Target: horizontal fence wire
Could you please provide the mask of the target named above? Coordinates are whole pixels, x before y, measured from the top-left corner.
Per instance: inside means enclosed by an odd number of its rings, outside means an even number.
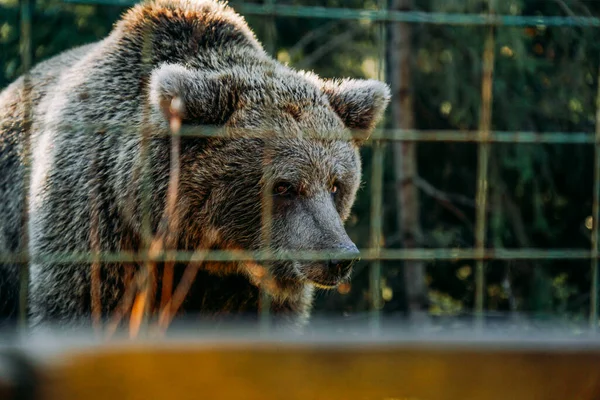
[[[577,16],[534,16],[449,13],[414,11],[394,11],[382,9],[359,9],[277,4],[259,4],[233,2],[229,5],[241,14],[250,15],[287,17],[350,20],[363,20],[375,22],[399,22],[452,25],[533,26],[583,27],[600,27],[600,18]],[[137,4],[137,1],[129,0],[63,0],[67,3],[130,6]]]
[[[378,129],[373,132],[371,138],[380,140],[397,141],[436,142],[472,142],[476,143],[481,142],[497,143],[520,144],[594,144],[598,140],[592,132],[588,133],[582,132],[557,132],[505,131],[490,131],[486,136],[480,136],[477,131],[443,130],[420,130]],[[360,134],[355,135],[360,137]]]
[[[379,128],[374,130],[369,134],[361,130],[350,130],[349,134],[353,138],[360,140],[365,145],[370,145],[378,141],[448,142],[455,142],[478,143],[484,142],[493,143],[518,144],[558,144],[591,145],[600,143],[600,139],[593,131],[587,132],[546,132],[524,131],[489,131],[487,135],[481,136],[478,130],[418,130]],[[261,139],[268,138],[271,133],[261,130],[234,128],[227,128],[211,126],[188,126],[184,125],[178,133],[165,133],[167,137],[178,136],[185,138],[228,138]],[[103,130],[120,129],[119,126],[100,126],[86,125],[79,128],[83,131],[91,133],[95,130]],[[348,140],[350,136],[329,136],[325,134],[317,133],[312,137],[316,140]],[[152,132],[149,140],[161,137],[160,133]],[[67,124],[61,124],[62,128],[78,129],[78,127]],[[307,140],[311,138],[311,132],[305,132]]]
[[[128,251],[92,253],[78,252],[58,252],[41,255],[15,254],[0,254],[0,263],[26,263],[30,262],[39,263],[57,264],[102,262],[109,263],[128,263],[153,261],[158,262],[177,262],[186,263],[191,262],[266,261],[308,261],[325,260],[333,258],[341,260],[352,260],[356,258],[345,253],[333,251],[280,251],[276,253],[263,251],[201,250],[195,252],[189,251],[168,251],[151,254],[144,252],[139,253]],[[410,249],[360,249],[360,259],[364,261],[401,261],[412,260],[435,261],[482,260],[588,260],[600,258],[600,256],[587,249],[573,249],[549,250],[532,248],[528,249]]]
[[[546,132],[490,131],[487,135],[482,137],[478,131],[440,130],[414,130],[392,129],[375,129],[368,138],[367,144],[377,141],[404,141],[427,142],[469,142],[476,143],[483,142],[517,144],[595,144],[597,139],[593,132]],[[218,128],[192,128],[184,127],[179,135],[186,137],[226,137],[232,134]],[[264,138],[264,133],[247,131],[239,134],[249,139],[254,138]],[[364,138],[365,134],[361,131],[352,131],[352,136],[359,139]]]

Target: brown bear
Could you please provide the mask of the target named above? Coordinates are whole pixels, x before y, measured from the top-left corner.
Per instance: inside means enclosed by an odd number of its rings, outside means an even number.
[[[304,261],[284,260],[261,263],[271,280],[256,279],[257,264],[241,261],[201,264],[181,310],[201,315],[255,315],[259,307],[261,289],[269,293],[271,312],[302,324],[309,315],[315,287],[332,288],[350,276],[351,260],[359,252],[343,229],[361,180],[360,141],[350,134],[355,130],[368,134],[379,121],[390,99],[389,87],[380,81],[351,79],[328,80],[283,65],[267,55],[241,16],[225,5],[207,0],[155,0],[130,8],[106,39],[61,54],[34,67],[26,80],[21,77],[0,93],[0,252],[30,251],[29,314],[32,327],[52,323],[81,326],[89,323],[92,309],[91,264],[44,260],[44,256],[72,253],[139,251],[145,243],[143,206],[149,207],[148,230],[154,235],[161,232],[168,195],[171,160],[171,118],[175,112],[184,128],[215,127],[222,133],[181,137],[179,153],[179,174],[174,211],[178,229],[172,246],[189,253],[200,249],[241,249],[251,251],[264,248],[264,196],[267,192],[271,220],[269,245],[272,252],[330,250],[352,254],[339,260]],[[108,317],[115,310],[132,278],[132,265],[106,261],[99,268],[101,316]],[[17,285],[17,265],[3,265],[0,279]],[[22,219],[27,214],[28,242],[24,244]],[[175,265],[175,286],[185,265]],[[22,200],[27,188],[29,201]],[[146,142],[146,159],[141,156]],[[159,278],[164,266],[158,265]]]

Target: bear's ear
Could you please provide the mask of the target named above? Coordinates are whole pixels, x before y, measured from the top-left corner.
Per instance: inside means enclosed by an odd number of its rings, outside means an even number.
[[[182,123],[192,125],[206,125],[219,126],[225,124],[237,108],[238,97],[231,77],[225,75],[207,74],[190,70],[178,64],[165,64],[153,71],[150,79],[149,98],[151,105],[161,112],[165,118],[169,119],[176,113],[181,119]],[[177,103],[173,104],[175,98],[179,99]]]
[[[347,127],[352,130],[364,131],[367,135],[374,129],[376,125],[381,119],[391,97],[389,87],[384,83],[376,80],[346,79],[341,80],[325,80],[322,90],[326,95],[331,106]]]

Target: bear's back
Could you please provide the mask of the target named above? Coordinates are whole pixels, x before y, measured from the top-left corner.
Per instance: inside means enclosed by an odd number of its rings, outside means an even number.
[[[55,85],[62,73],[84,56],[97,44],[92,43],[59,54],[35,66],[29,73],[26,78],[22,76],[0,92],[0,172],[0,232],[0,254],[9,254],[24,250],[21,246],[22,234],[22,223],[25,176],[24,172],[25,140],[25,133],[30,125],[26,120],[26,113],[31,117],[27,120],[37,120],[40,116],[38,107],[42,99],[58,90]],[[17,264],[0,264],[0,328],[2,328],[7,317],[16,317],[19,281],[19,269]]]

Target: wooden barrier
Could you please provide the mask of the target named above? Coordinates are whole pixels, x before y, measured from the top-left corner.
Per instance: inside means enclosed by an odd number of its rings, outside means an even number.
[[[528,343],[515,342],[500,347],[497,342],[484,343],[419,341],[381,341],[357,340],[353,342],[273,340],[253,341],[197,341],[118,342],[56,351],[52,356],[35,357],[35,351],[30,351],[36,370],[35,395],[27,398],[54,400],[84,399],[88,400],[213,399],[245,399],[250,400],[291,399],[390,400],[394,399],[433,400],[475,399],[480,400],[567,400],[600,400],[600,346],[592,345],[564,346],[564,342]],[[0,398],[12,399],[7,386],[3,392],[0,384]]]
[[[174,349],[167,351],[151,348],[105,353],[70,355],[60,367],[53,368],[42,386],[44,399],[132,399],[239,399],[256,400],[279,399],[362,399],[395,399],[434,400],[465,399],[492,400],[529,400],[600,399],[600,358],[598,354],[543,354],[532,352],[421,351],[399,348],[327,350],[310,348],[304,349],[280,347],[269,349],[252,349],[246,348],[222,350]]]

